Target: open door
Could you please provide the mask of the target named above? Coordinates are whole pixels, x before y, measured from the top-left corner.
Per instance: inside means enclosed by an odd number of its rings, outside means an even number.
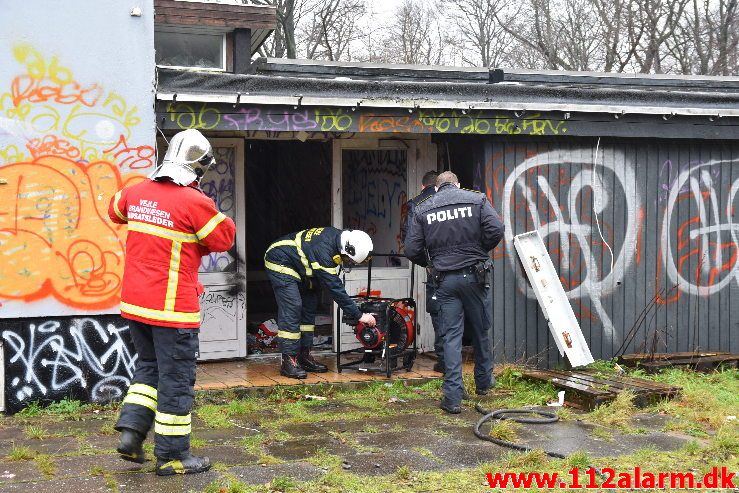
[[[244,139],[208,138],[214,149],[216,164],[210,168],[201,181],[201,189],[214,200],[217,208],[236,222],[237,230],[235,246],[231,251],[211,254],[202,259],[199,274],[199,280],[206,288],[201,298],[200,360],[246,357],[246,301],[245,292],[235,296],[228,295],[230,275],[237,269],[245,269],[245,264],[236,261],[236,257],[245,259],[244,216]]]
[[[372,237],[375,253],[398,253],[398,257],[378,257],[373,261],[371,291],[373,295],[400,298],[409,296],[411,281],[411,271],[409,262],[402,254],[400,231],[403,210],[408,197],[416,194],[416,144],[414,140],[372,139],[340,140],[333,141],[333,225],[338,228],[362,229]],[[346,277],[346,290],[351,297],[367,290],[367,267],[354,268]],[[341,351],[359,346],[349,325],[341,324]],[[333,340],[335,352],[337,347],[336,333]]]

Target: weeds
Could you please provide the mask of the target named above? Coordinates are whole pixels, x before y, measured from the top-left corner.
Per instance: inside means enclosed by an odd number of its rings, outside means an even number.
[[[23,461],[30,460],[36,458],[37,452],[25,446],[13,446],[12,451],[8,454],[7,458],[12,461]]]
[[[56,465],[52,457],[48,455],[44,454],[38,454],[35,458],[36,465],[39,471],[47,478],[53,477],[56,473]]]
[[[49,433],[43,427],[30,425],[24,428],[24,432],[29,439],[39,439],[37,440],[43,439],[49,437]]]

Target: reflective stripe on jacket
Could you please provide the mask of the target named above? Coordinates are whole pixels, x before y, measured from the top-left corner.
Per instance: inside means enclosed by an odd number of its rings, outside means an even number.
[[[271,244],[265,254],[265,268],[293,278],[298,282],[303,282],[310,278],[316,278],[330,290],[333,300],[346,312],[353,317],[359,318],[361,312],[349,297],[339,276],[338,266],[341,262],[339,243],[342,230],[331,227],[324,227],[305,230],[283,236]]]
[[[145,181],[118,191],[110,202],[108,214],[113,222],[128,225],[128,230],[121,302],[122,317],[154,325],[181,328],[200,327],[200,317],[198,271],[202,255],[229,250],[234,243],[235,227],[233,220],[218,211],[213,201],[201,191],[192,187],[183,187],[168,181]]]

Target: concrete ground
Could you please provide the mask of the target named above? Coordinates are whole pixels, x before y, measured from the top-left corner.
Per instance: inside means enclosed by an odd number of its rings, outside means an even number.
[[[120,460],[115,452],[117,435],[112,428],[116,414],[115,406],[100,408],[70,404],[48,411],[28,412],[12,417],[0,417],[0,492],[119,492],[136,493],[205,491],[218,493],[260,491],[490,491],[483,474],[493,468],[522,467],[534,470],[548,461],[538,453],[523,454],[476,438],[472,427],[480,416],[469,401],[460,415],[449,415],[438,409],[440,379],[423,382],[370,383],[360,388],[338,388],[334,386],[276,387],[269,395],[249,396],[247,391],[200,392],[193,419],[193,451],[210,457],[215,467],[205,474],[160,478],[153,473],[153,461],[140,466]],[[553,425],[518,425],[506,438],[531,447],[579,457],[582,464],[613,464],[613,457],[672,457],[676,468],[687,448],[708,446],[709,438],[697,440],[671,424],[681,419],[662,412],[633,412],[618,426],[607,426],[582,420],[583,414],[567,410],[560,412],[562,419]],[[484,408],[501,408],[524,403],[543,404],[556,396],[552,388],[519,383],[503,384],[480,402]],[[565,462],[554,467],[568,469]]]

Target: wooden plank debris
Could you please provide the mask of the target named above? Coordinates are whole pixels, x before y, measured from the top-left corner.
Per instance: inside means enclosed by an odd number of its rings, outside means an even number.
[[[635,395],[634,404],[639,407],[643,407],[660,400],[673,398],[680,392],[680,388],[643,379],[626,376],[606,374],[593,369],[579,369],[577,370],[526,370],[522,373],[523,377],[531,380],[548,382],[560,390],[565,390],[565,403],[571,406],[588,410],[592,410],[601,405],[615,399],[619,393],[629,390]]]
[[[739,365],[739,354],[734,354],[723,352],[677,352],[675,353],[637,353],[624,355],[619,358],[619,362],[625,366],[644,368],[649,373],[654,373],[665,368],[676,367],[682,367],[704,372],[711,372],[716,370],[720,367],[735,368]]]

